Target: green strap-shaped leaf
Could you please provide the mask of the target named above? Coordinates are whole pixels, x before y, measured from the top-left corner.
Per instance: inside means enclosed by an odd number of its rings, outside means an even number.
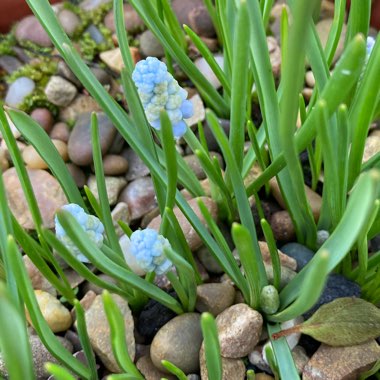
[[[0,281],[0,341],[1,355],[6,367],[9,378],[16,379],[35,380],[35,376],[31,351],[25,321],[23,310],[17,304],[17,299],[14,299],[6,289],[4,284]],[[13,250],[18,248],[12,247],[8,247]],[[13,246],[14,242],[9,244]]]

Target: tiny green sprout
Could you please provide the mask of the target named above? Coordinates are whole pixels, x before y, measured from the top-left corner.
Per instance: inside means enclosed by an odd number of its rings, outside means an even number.
[[[261,307],[263,312],[267,314],[273,314],[278,310],[280,303],[279,295],[277,289],[272,285],[267,285],[262,288],[260,297],[260,301]]]

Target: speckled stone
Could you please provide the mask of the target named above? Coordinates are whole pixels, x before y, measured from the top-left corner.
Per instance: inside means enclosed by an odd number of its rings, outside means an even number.
[[[43,170],[26,169],[31,182],[32,186],[41,214],[44,226],[50,228],[54,228],[54,217],[57,210],[68,202],[61,187],[57,180],[47,172]],[[17,174],[15,168],[9,168],[3,175],[4,183],[10,208],[20,225],[26,229],[35,229],[34,223],[30,212]]]
[[[233,286],[225,282],[226,283],[208,283],[202,284],[197,286],[197,294],[196,309],[200,312],[209,312],[215,316],[219,315],[223,311],[232,305],[234,301],[235,297],[235,290]]]
[[[58,106],[62,107],[66,107],[72,102],[75,97],[77,93],[77,88],[70,82],[63,78],[59,76],[53,75],[49,80],[46,86],[44,91],[47,98],[50,102]]]
[[[228,358],[241,358],[247,355],[251,352],[258,342],[262,331],[263,319],[260,313],[252,309],[248,305],[240,303],[230,307],[217,316],[216,321],[219,337],[221,352],[221,356]]]
[[[90,342],[95,352],[108,370],[117,373],[121,372],[119,367],[113,354],[110,338],[110,329],[103,305],[102,296],[98,295],[95,299],[89,309],[86,311],[85,316]],[[117,295],[111,295],[122,314],[124,319],[125,333],[125,337],[128,349],[128,352],[133,362],[135,355],[135,341],[133,333],[134,327],[134,323],[132,315],[127,302],[124,299]]]
[[[160,329],[152,341],[150,354],[153,364],[160,370],[164,372],[169,372],[161,365],[161,360],[165,359],[169,361],[186,373],[198,372],[199,368],[199,351],[201,347],[202,339],[202,334],[200,324],[200,314],[194,313],[187,313],[178,316],[170,321]]]
[[[360,374],[370,369],[376,361],[380,359],[380,347],[374,339],[369,342],[359,345],[348,347],[333,347],[323,344],[319,348],[306,365],[303,372],[303,380],[357,380]]]
[[[109,205],[115,205],[117,202],[119,194],[125,186],[127,182],[124,178],[120,177],[109,176],[105,176],[104,181],[105,179],[105,183],[108,199]],[[99,197],[96,180],[96,176],[91,175],[88,180],[87,184],[89,188],[95,197],[99,200]]]
[[[121,202],[125,202],[129,207],[131,220],[135,220],[140,218],[152,210],[157,206],[157,202],[155,196],[155,192],[153,184],[151,177],[142,177],[135,180],[129,183],[121,193],[118,200]]]

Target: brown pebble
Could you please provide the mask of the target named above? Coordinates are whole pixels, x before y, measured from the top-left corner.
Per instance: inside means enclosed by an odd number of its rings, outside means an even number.
[[[70,130],[67,124],[63,122],[59,122],[54,125],[50,133],[50,138],[60,140],[66,143],[68,142],[70,134]]]
[[[71,174],[76,184],[79,188],[83,188],[86,183],[87,180],[85,175],[83,171],[79,167],[74,164],[70,163],[67,163],[66,166],[69,171]]]
[[[51,130],[53,125],[54,120],[52,115],[50,111],[48,109],[44,108],[37,108],[32,111],[30,115],[32,119],[34,119],[48,134]]]
[[[103,159],[104,174],[107,175],[121,175],[127,172],[128,168],[128,162],[124,157],[117,155],[106,155]]]
[[[275,239],[284,242],[293,240],[295,236],[295,231],[293,223],[289,214],[286,210],[276,212],[272,215],[270,223]]]
[[[47,164],[32,145],[29,145],[23,150],[22,155],[24,161],[29,168],[36,169],[44,169],[49,168]],[[59,140],[51,140],[63,160],[68,161],[67,144]]]

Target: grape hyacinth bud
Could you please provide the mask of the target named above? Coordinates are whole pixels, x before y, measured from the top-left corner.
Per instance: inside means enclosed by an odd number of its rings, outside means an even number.
[[[67,211],[74,216],[76,220],[80,225],[92,242],[94,242],[99,248],[102,246],[104,237],[103,238],[104,227],[98,218],[92,215],[87,214],[79,205],[75,204],[67,204],[60,209]],[[82,262],[89,263],[89,261],[68,236],[58,220],[57,216],[55,216],[55,229],[57,238],[76,256],[78,260]]]
[[[161,128],[160,121],[160,111],[166,110],[173,126],[173,135],[177,140],[185,134],[187,126],[183,119],[190,118],[193,114],[193,105],[187,98],[187,91],[180,87],[178,83],[168,71],[166,65],[154,57],[147,57],[147,59],[139,61],[136,65],[132,75],[132,78],[138,90],[138,93],[141,100],[148,120],[151,126],[158,130]]]
[[[142,230],[137,230],[132,233],[128,244],[122,244],[122,247],[127,263],[132,264],[130,268],[140,275],[149,272],[154,272],[158,275],[162,275],[169,271],[173,264],[166,256],[164,250],[166,248],[171,248],[169,241],[153,229],[146,229]],[[135,267],[135,262],[142,271],[141,274]]]

